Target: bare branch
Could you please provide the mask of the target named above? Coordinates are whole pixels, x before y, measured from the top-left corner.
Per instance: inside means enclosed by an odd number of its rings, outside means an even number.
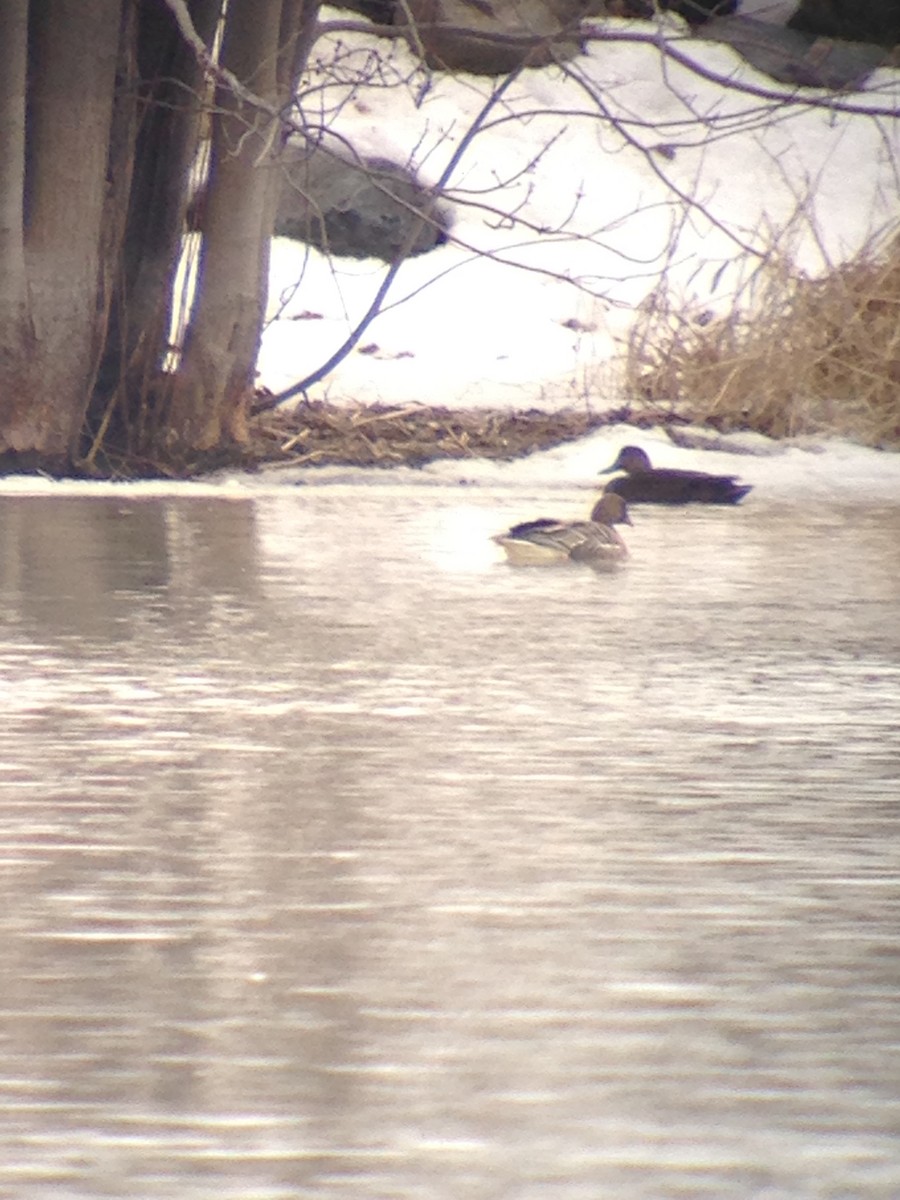
[[[369,325],[379,313],[383,300],[420,232],[421,223],[414,222],[364,316],[350,335],[336,352],[314,372],[298,383],[276,395],[273,402],[279,404],[300,394],[327,375],[347,354],[358,342]],[[439,193],[449,181],[453,173],[492,110],[498,105],[520,73],[520,69],[510,73],[493,92],[463,136],[434,187],[434,192]]]
[[[217,62],[196,30],[192,22],[184,0],[163,0],[173,16],[183,38],[195,56],[206,78],[225,85],[240,99],[253,108],[257,109],[278,120],[283,120],[283,115],[277,106],[270,104],[249,89],[229,70]]]

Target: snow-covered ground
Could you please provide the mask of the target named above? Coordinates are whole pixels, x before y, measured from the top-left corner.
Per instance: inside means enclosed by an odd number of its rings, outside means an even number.
[[[582,401],[602,408],[617,402],[620,386],[617,362],[637,305],[665,267],[670,281],[697,311],[726,313],[757,252],[779,245],[810,271],[843,260],[897,221],[900,159],[896,119],[866,117],[727,90],[664,58],[653,44],[594,43],[565,70],[524,71],[462,155],[447,184],[454,201],[452,242],[402,265],[383,310],[348,357],[308,394],[329,399],[453,405],[559,406]],[[337,350],[370,304],[386,270],[382,262],[329,259],[282,238],[273,247],[270,309],[281,311],[264,336],[259,382],[276,393],[295,385]],[[360,152],[413,163],[425,181],[435,183],[484,103],[491,80],[434,75],[418,98],[411,87],[328,88],[325,103],[338,109],[331,126]],[[685,27],[676,18],[667,23],[679,47],[705,69],[752,88],[782,90],[724,45],[684,37]],[[900,108],[900,71],[875,71],[864,92],[832,97],[842,104]],[[416,65],[402,45],[379,42],[386,77],[409,77]],[[771,0],[747,0],[742,13],[783,20],[791,7]],[[366,35],[341,33],[340,42],[363,53],[375,43]],[[600,112],[601,106],[626,125],[631,147]],[[650,23],[618,22],[621,31],[649,33]]]

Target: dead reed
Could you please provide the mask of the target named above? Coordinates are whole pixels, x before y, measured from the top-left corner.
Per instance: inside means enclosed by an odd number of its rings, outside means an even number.
[[[656,407],[723,430],[753,429],[776,438],[806,434],[840,435],[873,447],[900,446],[900,234],[879,251],[868,247],[857,258],[819,278],[805,276],[784,260],[773,258],[757,272],[747,306],[722,319],[685,311],[674,299],[665,279],[645,301],[629,339],[626,364],[628,391]]]

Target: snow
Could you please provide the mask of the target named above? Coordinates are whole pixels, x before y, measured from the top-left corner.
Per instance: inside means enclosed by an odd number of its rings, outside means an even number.
[[[777,245],[812,273],[848,258],[897,221],[898,173],[896,122],[727,91],[661,56],[653,44],[601,42],[561,69],[522,72],[461,156],[447,184],[453,200],[452,242],[401,266],[383,309],[348,356],[307,394],[312,398],[403,404],[416,401],[452,406],[558,407],[580,402],[606,408],[621,400],[620,353],[638,305],[664,270],[686,305],[699,312],[728,313],[759,252]],[[296,384],[336,352],[369,307],[387,268],[381,262],[332,259],[284,239],[275,239],[271,271],[271,314],[259,362],[259,383],[277,393]],[[486,101],[492,80],[435,74],[423,92],[405,85],[359,90],[350,82],[325,93],[336,114],[330,126],[362,152],[414,164],[423,180],[436,182]],[[685,26],[674,17],[665,24],[677,47],[710,71],[748,87],[781,90],[725,45],[685,38]],[[840,96],[840,104],[900,105],[900,72],[875,71],[864,92]],[[425,83],[403,45],[380,42],[387,77]],[[783,21],[791,6],[760,0],[742,5],[746,15]],[[599,104],[627,124],[628,135],[647,150],[634,149],[598,113]],[[375,42],[368,35],[340,33],[340,42],[363,57]],[[648,22],[612,22],[621,32],[651,32]],[[686,209],[677,193],[698,202]],[[314,76],[310,96],[321,96]]]

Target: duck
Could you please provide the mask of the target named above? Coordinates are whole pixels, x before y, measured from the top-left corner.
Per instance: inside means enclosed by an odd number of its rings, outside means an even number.
[[[667,468],[653,468],[646,452],[640,447],[629,445],[622,448],[613,464],[598,473],[605,474],[621,469],[626,474],[611,481],[605,487],[605,494],[617,494],[630,503],[650,503],[676,505],[692,503],[721,504],[736,504],[752,490],[752,485],[742,484],[734,475],[716,475],[698,471]]]
[[[511,564],[527,566],[549,565],[567,562],[585,563],[595,568],[606,568],[616,566],[629,556],[627,546],[613,526],[619,524],[632,524],[625,501],[618,494],[605,492],[595,504],[588,520],[569,522],[548,518],[540,518],[516,524],[504,533],[496,535],[491,539],[503,547]]]

